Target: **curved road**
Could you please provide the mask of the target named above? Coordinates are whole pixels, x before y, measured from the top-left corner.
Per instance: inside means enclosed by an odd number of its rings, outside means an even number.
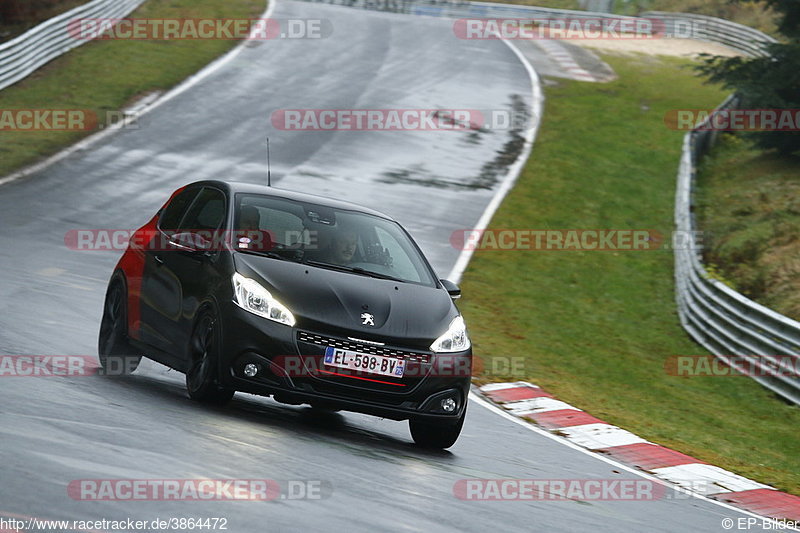
[[[458,254],[448,243],[451,230],[473,226],[494,193],[504,147],[513,137],[508,130],[475,134],[454,132],[300,133],[273,130],[269,120],[272,110],[292,108],[403,108],[508,109],[512,102],[530,107],[530,80],[513,52],[500,41],[463,41],[452,37],[452,21],[368,12],[281,0],[273,17],[328,18],[335,31],[325,40],[285,40],[251,43],[229,63],[190,89],[141,118],[138,129],[122,130],[30,177],[0,187],[0,350],[5,354],[94,354],[105,283],[119,253],[68,251],[63,244],[64,233],[77,228],[135,228],[149,218],[171,190],[186,182],[209,177],[258,182],[265,178],[263,137],[270,136],[275,185],[346,198],[393,214],[414,234],[441,274],[450,269]],[[320,414],[241,393],[225,408],[208,409],[187,400],[181,375],[146,360],[134,375],[122,378],[8,378],[0,380],[0,515],[68,519],[151,519],[174,517],[226,517],[230,531],[493,531],[721,531],[721,518],[744,516],[708,501],[672,493],[657,501],[471,502],[454,498],[453,484],[464,478],[637,479],[637,475],[537,434],[472,401],[461,440],[447,452],[426,452],[412,445],[406,424],[352,414]],[[73,479],[256,478],[321,481],[324,499],[209,503],[165,501],[89,502],[70,499],[66,488]]]

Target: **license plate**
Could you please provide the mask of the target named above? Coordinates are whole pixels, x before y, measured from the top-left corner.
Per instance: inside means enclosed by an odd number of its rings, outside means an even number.
[[[378,355],[365,354],[333,347],[327,347],[325,353],[324,362],[326,365],[354,370],[398,378],[402,377],[404,373],[406,360],[402,360]]]

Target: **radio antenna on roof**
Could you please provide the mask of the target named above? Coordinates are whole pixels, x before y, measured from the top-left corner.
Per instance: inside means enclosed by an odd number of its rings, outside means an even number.
[[[267,161],[268,173],[267,178],[268,176],[268,187],[271,187],[271,177],[270,158],[269,137],[267,137],[266,141]]]

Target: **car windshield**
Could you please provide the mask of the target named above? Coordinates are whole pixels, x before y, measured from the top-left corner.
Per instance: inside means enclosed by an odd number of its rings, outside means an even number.
[[[395,222],[365,213],[259,194],[236,194],[234,226],[237,231],[239,251],[264,255],[275,258],[300,262],[316,267],[348,272],[353,274],[435,286],[434,278],[426,261],[403,229]]]

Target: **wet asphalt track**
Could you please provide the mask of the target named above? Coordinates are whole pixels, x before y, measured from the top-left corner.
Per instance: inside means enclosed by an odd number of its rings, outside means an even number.
[[[451,230],[473,226],[493,193],[493,174],[479,172],[494,160],[510,137],[507,131],[476,136],[455,132],[289,133],[271,129],[269,113],[281,108],[426,108],[505,109],[514,99],[530,105],[530,81],[515,55],[501,41],[462,41],[451,37],[452,21],[393,15],[285,1],[277,6],[274,17],[327,17],[335,34],[324,40],[269,41],[250,46],[215,74],[141,119],[138,129],[119,132],[33,176],[0,188],[0,350],[5,354],[94,354],[105,282],[120,253],[68,251],[62,243],[65,232],[79,228],[135,228],[149,218],[171,190],[186,182],[207,178],[263,181],[263,137],[271,135],[274,183],[279,186],[346,198],[388,212],[406,225],[444,276],[459,253],[448,244]],[[461,478],[628,479],[637,476],[536,434],[472,402],[461,440],[447,452],[425,452],[412,445],[406,424],[352,414],[319,414],[240,393],[226,408],[206,409],[187,400],[182,376],[146,360],[134,376],[119,378],[3,378],[0,385],[0,516],[34,516],[57,519],[142,519],[177,517],[226,517],[232,532],[313,531],[721,531],[721,518],[743,515],[703,500],[672,494],[656,502],[467,502],[453,497],[453,484]],[[328,489],[322,500],[255,502],[84,502],[70,499],[65,488],[72,479],[264,478],[278,480],[321,480]]]

